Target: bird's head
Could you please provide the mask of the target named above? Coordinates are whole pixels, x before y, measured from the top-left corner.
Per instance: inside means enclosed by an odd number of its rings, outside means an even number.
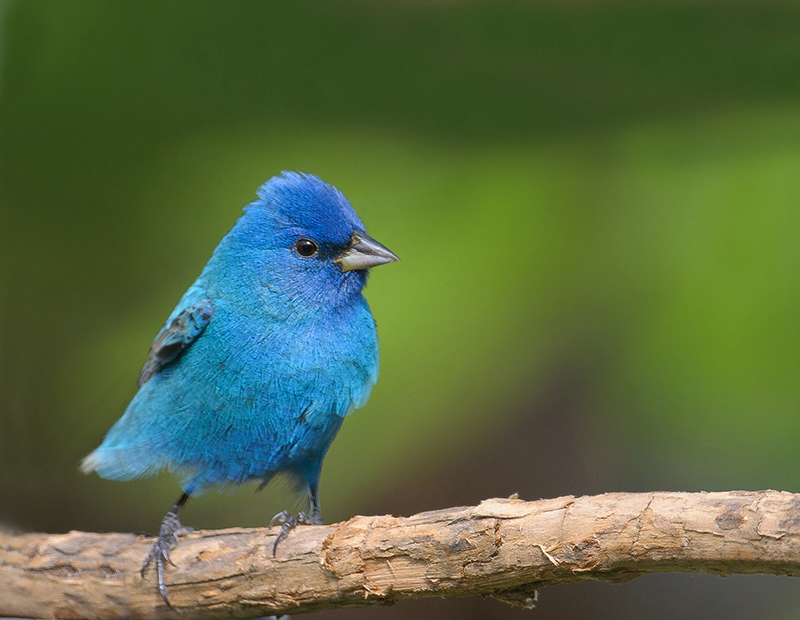
[[[358,295],[366,282],[367,270],[372,267],[399,260],[391,251],[367,235],[364,225],[344,195],[337,189],[313,175],[294,172],[285,172],[265,182],[257,192],[259,198],[245,208],[246,212],[232,232],[238,245],[247,249],[256,262],[257,278],[267,295],[280,297],[296,306],[336,305]]]

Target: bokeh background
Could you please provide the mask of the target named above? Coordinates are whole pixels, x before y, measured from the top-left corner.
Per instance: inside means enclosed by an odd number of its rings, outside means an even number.
[[[518,492],[524,499],[610,491],[775,489],[800,490],[800,7],[791,2],[688,0],[677,2],[296,2],[140,0],[136,2],[7,0],[0,2],[0,523],[27,530],[153,530],[180,491],[168,476],[122,484],[78,474],[78,463],[123,411],[153,336],[261,182],[285,168],[312,172],[335,184],[350,198],[373,235],[399,254],[403,262],[376,270],[366,291],[379,325],[383,373],[369,404],[347,420],[325,463],[321,494],[326,521],[373,513],[405,515]],[[800,618],[800,587],[790,578],[653,575],[622,585],[588,582],[543,589],[534,613],[484,599],[407,601],[390,608],[345,610],[314,615],[333,619],[476,618]],[[254,495],[250,486],[234,494],[209,494],[187,505],[184,521],[198,527],[257,526],[288,503],[280,490]]]

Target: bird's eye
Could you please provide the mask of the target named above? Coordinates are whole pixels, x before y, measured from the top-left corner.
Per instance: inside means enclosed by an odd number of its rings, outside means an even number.
[[[295,242],[294,247],[295,252],[300,256],[304,258],[309,258],[315,256],[319,249],[317,243],[312,240],[304,238],[301,238]]]

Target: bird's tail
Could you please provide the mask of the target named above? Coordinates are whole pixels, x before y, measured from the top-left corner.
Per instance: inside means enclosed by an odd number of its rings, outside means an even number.
[[[134,448],[106,448],[100,447],[85,457],[82,461],[80,467],[81,471],[86,474],[94,471],[102,478],[113,480],[130,480],[154,475],[166,468],[167,464],[162,459],[155,457],[152,452]]]
[[[88,474],[98,469],[99,464],[97,456],[97,449],[84,458],[81,463],[80,469],[84,474]]]

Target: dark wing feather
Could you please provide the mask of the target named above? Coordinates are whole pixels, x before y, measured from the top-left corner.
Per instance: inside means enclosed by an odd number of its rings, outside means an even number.
[[[149,355],[139,375],[138,383],[140,387],[167,365],[172,362],[201,335],[209,323],[213,312],[213,305],[209,299],[204,299],[188,307],[178,314],[173,321],[158,334],[150,349]]]

